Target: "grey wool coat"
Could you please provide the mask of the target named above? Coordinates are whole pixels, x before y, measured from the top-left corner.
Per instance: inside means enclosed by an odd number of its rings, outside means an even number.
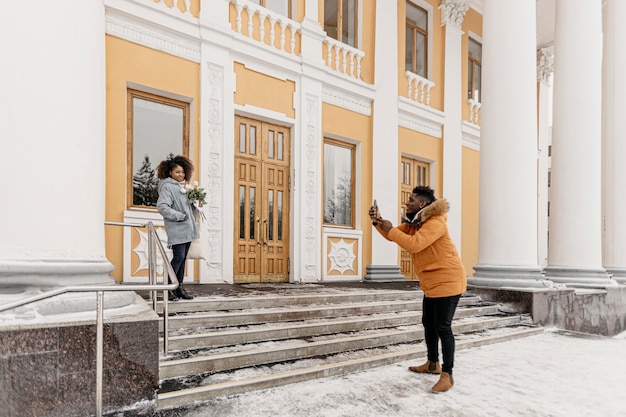
[[[172,178],[168,177],[159,181],[158,192],[157,209],[164,219],[164,223],[168,239],[168,246],[190,242],[195,239],[199,238],[199,232],[196,217],[196,209],[189,203],[186,193],[181,191],[184,187]]]

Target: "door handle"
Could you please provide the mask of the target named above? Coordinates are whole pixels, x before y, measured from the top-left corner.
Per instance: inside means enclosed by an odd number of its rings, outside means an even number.
[[[263,237],[263,245],[266,246],[267,246],[268,234],[267,219],[266,217],[263,221],[263,230],[264,228]]]
[[[261,245],[260,238],[261,231],[260,228],[260,218],[257,217],[256,221],[257,223],[257,236],[256,243],[259,247]]]

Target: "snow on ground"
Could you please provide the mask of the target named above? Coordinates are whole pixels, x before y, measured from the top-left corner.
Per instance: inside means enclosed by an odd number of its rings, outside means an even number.
[[[432,394],[430,389],[439,376],[414,374],[407,370],[407,366],[423,362],[424,358],[373,369],[353,374],[310,381],[213,400],[187,410],[173,410],[158,415],[184,417],[407,417],[426,416],[471,417],[495,416],[570,417],[596,416],[611,417],[626,416],[626,401],[623,396],[626,385],[626,332],[614,338],[606,338],[547,330],[544,334],[507,342],[457,351],[454,375],[456,385],[444,394]]]

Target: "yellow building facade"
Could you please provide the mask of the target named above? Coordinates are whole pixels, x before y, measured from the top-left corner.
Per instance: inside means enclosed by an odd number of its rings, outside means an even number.
[[[445,9],[438,0],[403,0],[389,8],[368,0],[303,1],[189,0],[106,1],[106,220],[136,224],[152,221],[165,233],[155,206],[155,166],[170,153],[188,155],[195,163],[194,179],[209,192],[201,227],[206,259],[188,261],[187,273],[196,283],[305,282],[390,278],[376,276],[376,264],[400,266],[391,279],[416,279],[408,256],[390,245],[378,252],[367,211],[376,197],[384,215],[399,224],[408,192],[417,185],[430,185],[439,197],[451,199],[451,231],[469,274],[477,260],[478,186],[480,115],[480,74],[472,76],[469,66],[480,69],[480,56],[469,59],[468,43],[480,46],[481,14],[465,3]],[[106,231],[106,256],[115,267],[113,275],[118,282],[146,281],[147,238],[142,229],[112,228]],[[443,155],[447,138],[446,89],[446,26],[454,25],[460,40],[448,54],[455,56],[459,68],[456,91],[458,158],[447,161]],[[382,164],[383,184],[393,183],[393,193],[372,181],[376,164]],[[446,196],[446,177],[455,177],[455,197]],[[388,76],[398,81],[392,92],[378,82]],[[390,110],[381,96],[386,95],[396,102],[398,107]],[[392,143],[393,155],[381,154],[376,148],[388,149],[385,143]],[[382,52],[393,55],[394,59],[381,62]],[[393,48],[384,47],[387,37],[391,37]]]

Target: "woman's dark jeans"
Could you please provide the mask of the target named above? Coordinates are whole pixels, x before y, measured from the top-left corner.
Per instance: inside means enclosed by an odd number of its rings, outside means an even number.
[[[442,367],[442,371],[451,374],[454,364],[455,341],[451,326],[453,317],[461,295],[438,298],[429,298],[424,295],[423,302],[423,310],[422,323],[424,327],[427,350],[427,357],[430,362],[436,362],[439,360],[438,347],[438,341],[441,340],[443,361]]]
[[[180,285],[183,283],[186,259],[190,247],[191,241],[186,243],[172,245],[173,259],[172,257],[171,264]],[[171,283],[171,277],[168,276],[168,283]]]

